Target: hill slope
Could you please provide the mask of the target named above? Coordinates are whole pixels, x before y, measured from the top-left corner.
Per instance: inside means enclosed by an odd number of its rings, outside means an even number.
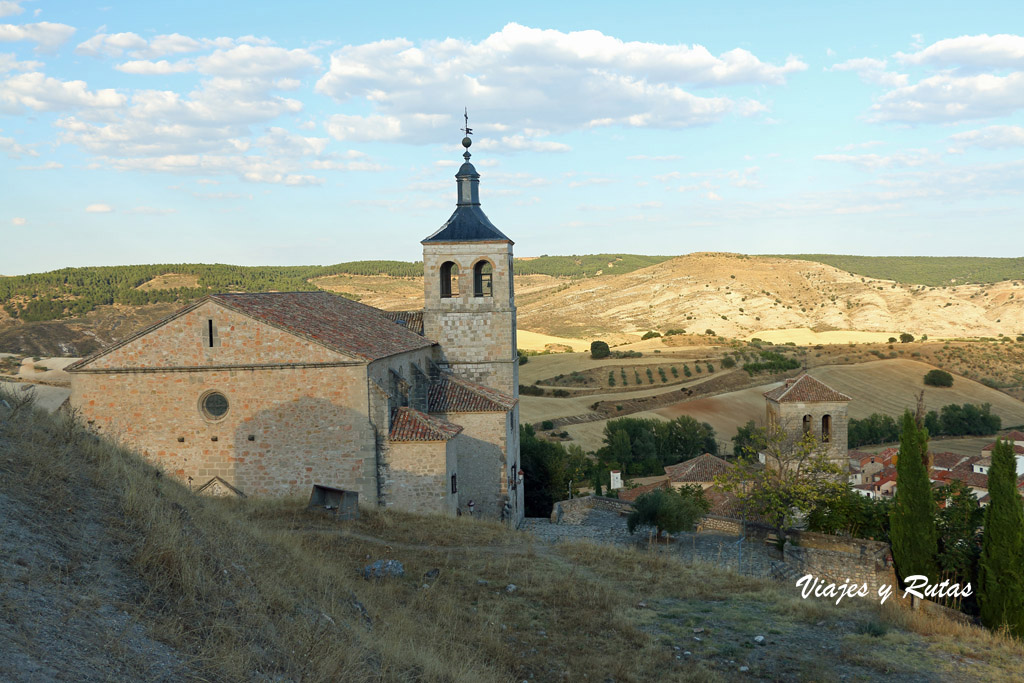
[[[794,586],[752,579],[701,565],[685,565],[662,553],[580,544],[539,545],[496,524],[456,518],[423,518],[365,510],[360,521],[343,524],[303,512],[303,501],[217,500],[196,497],[132,455],[95,438],[74,424],[19,408],[15,414],[0,404],[0,508],[5,524],[0,546],[0,679],[14,681],[47,679],[106,680],[406,681],[733,680],[742,665],[753,680],[888,680],[894,673],[908,681],[1020,679],[1024,647],[981,630],[932,619],[891,606],[881,612],[868,601],[801,600]],[[361,567],[377,557],[402,561],[406,576],[373,582],[360,579]],[[766,647],[752,645],[757,634],[766,635]]]

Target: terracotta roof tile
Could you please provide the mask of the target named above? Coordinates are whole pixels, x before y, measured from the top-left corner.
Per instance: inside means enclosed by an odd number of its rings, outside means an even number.
[[[970,466],[961,465],[945,474],[943,480],[958,480],[973,488],[988,489],[988,475],[974,472]]]
[[[978,456],[970,456],[949,452],[943,452],[939,453],[931,453],[933,467],[945,470],[951,470],[961,465],[971,465],[979,459]]]
[[[426,441],[446,441],[454,437],[462,431],[463,427],[429,415],[408,407],[399,407],[392,410],[391,428],[389,434],[389,440],[395,442]]]
[[[515,406],[517,399],[497,390],[445,373],[439,380],[431,383],[428,390],[428,404],[430,413],[469,412],[505,412]]]
[[[1003,435],[1002,439],[1008,441],[1024,441],[1024,433],[1018,430],[1014,430],[1004,435]]]
[[[807,374],[804,374],[797,378],[788,380],[779,387],[763,394],[765,397],[776,402],[847,402],[852,400],[850,397],[835,390]]]
[[[667,488],[670,484],[668,479],[630,489],[620,489],[618,492],[619,499],[629,502],[634,502],[640,496],[651,491],[661,488]]]
[[[710,482],[718,475],[728,470],[733,465],[717,457],[706,453],[695,458],[664,468],[669,480],[675,483]]]
[[[382,314],[389,319],[405,327],[411,331],[421,336],[424,334],[423,315],[423,310],[415,311],[382,311]]]
[[[214,301],[239,312],[322,344],[337,351],[369,361],[430,346],[434,343],[394,322],[378,309],[325,292],[288,292],[274,293],[219,294],[209,297]]]

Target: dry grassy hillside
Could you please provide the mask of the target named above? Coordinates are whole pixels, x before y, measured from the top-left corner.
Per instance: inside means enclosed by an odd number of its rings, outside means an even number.
[[[817,331],[856,330],[893,334],[906,330],[918,336],[944,337],[1014,335],[1024,332],[1024,281],[1007,281],[995,284],[936,287],[909,285],[859,276],[819,263],[778,258],[715,253],[694,253],[622,275],[607,275],[575,281],[537,275],[517,277],[518,324],[524,329],[562,337],[585,338],[616,333],[637,333],[678,328],[702,334],[707,328],[728,337],[748,337],[764,330],[807,328]],[[361,295],[364,302],[387,309],[413,308],[423,305],[419,279],[345,275],[315,281],[321,288]]]
[[[889,602],[884,610],[869,600],[803,600],[793,585],[752,579],[700,565],[685,565],[666,553],[575,543],[543,545],[499,525],[463,518],[427,518],[365,510],[361,520],[344,524],[304,512],[302,500],[221,500],[196,497],[131,454],[98,440],[70,421],[20,408],[17,413],[0,406],[0,680],[156,681],[623,681],[731,681],[741,675],[750,680],[952,681],[970,679],[1012,682],[1024,676],[1022,645],[1004,637],[902,609]],[[361,568],[377,557],[402,561],[406,575],[378,582],[361,579]],[[765,635],[765,646],[754,645],[755,635]]]
[[[939,288],[900,285],[890,281],[866,279],[823,264],[785,259],[724,254],[690,254],[623,275],[589,279],[519,304],[519,322],[522,327],[565,336],[586,336],[608,331],[635,332],[681,328],[702,334],[707,328],[727,337],[746,337],[761,330],[805,327],[817,330],[847,329],[893,333],[902,331],[933,336],[994,336],[1000,332],[1017,334],[1024,330],[1024,285],[1021,281]]]

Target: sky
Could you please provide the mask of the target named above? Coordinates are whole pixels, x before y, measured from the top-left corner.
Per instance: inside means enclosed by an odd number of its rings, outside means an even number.
[[[1024,256],[1024,6],[1019,2],[577,2],[509,3],[191,2],[0,0],[0,274],[11,275],[75,266],[154,263],[327,264],[366,259],[419,260],[421,240],[436,230],[454,209],[464,110],[468,109],[483,209],[523,256],[617,252],[673,255],[696,252]]]

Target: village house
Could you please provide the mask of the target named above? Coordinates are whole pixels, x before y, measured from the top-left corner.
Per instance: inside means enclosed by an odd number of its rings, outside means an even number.
[[[480,208],[479,175],[469,160],[470,138],[463,139],[465,163],[457,171],[457,206],[449,220],[423,241],[425,306],[421,311],[385,312],[324,291],[214,294],[193,302],[159,323],[72,365],[72,404],[93,428],[116,439],[199,492],[227,495],[301,495],[317,484],[356,493],[360,504],[431,513],[471,512],[490,518],[522,519],[524,506],[518,436],[518,373],[512,241],[494,226]]]

